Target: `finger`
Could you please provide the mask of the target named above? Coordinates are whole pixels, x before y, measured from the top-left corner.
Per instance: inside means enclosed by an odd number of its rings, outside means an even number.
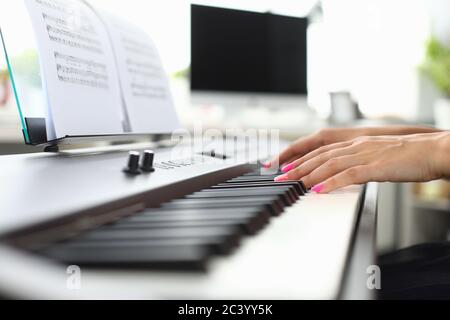
[[[322,182],[350,168],[359,166],[367,164],[368,161],[367,156],[359,154],[357,155],[343,156],[341,157],[333,158],[324,163],[324,164],[313,170],[307,175],[301,178],[307,188],[313,187]]]
[[[332,168],[337,167],[338,165],[342,166],[344,164],[336,163],[342,161],[336,159],[340,157],[352,155],[356,152],[352,146],[345,148],[334,150],[329,151],[325,153],[321,154],[314,158],[313,158],[297,168],[287,172],[284,177],[288,180],[302,180],[303,177],[307,176],[315,170],[322,166],[328,162],[331,162],[327,165],[331,164]],[[283,168],[284,170],[289,169],[289,166]]]
[[[292,164],[298,160],[299,160],[299,157],[297,156],[295,156],[291,158],[286,161],[284,166],[283,167],[283,168],[289,165],[290,164]]]
[[[356,166],[348,169],[326,180],[326,181],[315,186],[311,190],[317,193],[324,194],[329,193],[338,189],[353,185],[359,184],[363,184],[371,181],[371,176],[374,169],[367,165],[360,166]]]
[[[274,168],[275,169],[280,169],[285,167],[290,163],[291,163],[298,159],[298,156],[293,156],[283,163],[279,163],[279,162],[278,158],[275,158],[269,162],[263,164],[266,169]]]
[[[286,164],[288,160],[297,159],[302,157],[306,154],[319,147],[320,147],[320,141],[315,135],[300,139],[295,142],[273,159],[269,163],[272,167]]]
[[[323,154],[327,153],[333,150],[337,150],[345,148],[352,146],[353,142],[341,142],[343,143],[338,143],[321,147],[311,152],[299,159],[287,165],[282,167],[282,172],[286,173],[300,167],[301,166],[307,162],[313,159],[318,157]]]

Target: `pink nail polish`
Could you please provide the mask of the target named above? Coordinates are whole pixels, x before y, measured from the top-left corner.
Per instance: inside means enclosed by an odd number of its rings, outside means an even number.
[[[287,173],[293,170],[294,168],[294,164],[289,164],[285,166],[280,170],[284,173]]]
[[[322,183],[320,184],[319,184],[311,188],[312,191],[319,194],[324,190],[325,186],[325,185],[326,184]]]
[[[288,180],[288,175],[286,174],[284,175],[282,175],[275,178],[275,182],[284,182]]]

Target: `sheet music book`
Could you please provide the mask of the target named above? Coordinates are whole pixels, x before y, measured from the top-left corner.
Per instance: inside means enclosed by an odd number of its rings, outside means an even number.
[[[40,59],[43,87],[46,93],[48,107],[46,116],[48,140],[72,136],[114,135],[123,133],[146,134],[168,133],[180,127],[171,96],[168,79],[165,73],[157,50],[153,42],[146,33],[130,23],[91,6],[86,0],[24,0],[35,32]]]

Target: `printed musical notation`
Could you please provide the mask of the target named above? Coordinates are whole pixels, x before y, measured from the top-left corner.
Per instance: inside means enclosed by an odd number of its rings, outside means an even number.
[[[123,36],[121,40],[122,40],[123,47],[129,52],[131,53],[138,54],[142,55],[148,58],[149,57],[155,58],[156,54],[156,53],[153,48],[149,45],[145,43],[138,41],[126,36]]]
[[[163,99],[167,98],[167,93],[164,87],[161,87],[155,86],[139,83],[134,83],[134,82],[130,84],[133,91],[132,91],[134,96],[137,97],[143,97],[153,99]]]
[[[127,63],[128,70],[131,74],[138,75],[150,78],[160,78],[163,76],[161,68],[159,66],[141,61],[137,61],[132,59],[127,59],[126,63]]]
[[[61,0],[35,0],[36,3],[47,9],[51,9],[66,14],[72,14],[75,8],[74,7],[68,6],[66,2]]]
[[[93,61],[70,56],[55,52],[55,56],[58,79],[61,81],[97,88],[108,89],[109,87],[108,82],[107,65]]]
[[[69,23],[66,19],[50,15],[46,13],[41,14],[46,24],[46,29],[50,40],[66,46],[87,50],[100,54],[104,53],[103,52],[100,41],[94,37],[96,36],[93,26],[84,18],[80,17],[80,21],[85,21],[82,23],[76,24],[76,28],[73,27],[74,24]]]

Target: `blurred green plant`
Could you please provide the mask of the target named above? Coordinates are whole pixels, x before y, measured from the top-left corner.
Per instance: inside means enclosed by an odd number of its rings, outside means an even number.
[[[446,97],[450,98],[450,42],[446,45],[442,44],[439,40],[433,37],[427,42],[426,56],[425,60],[421,68],[422,72],[428,76],[432,80],[434,84]]]
[[[190,66],[185,69],[179,71],[173,74],[172,77],[176,79],[189,79],[191,70]]]

